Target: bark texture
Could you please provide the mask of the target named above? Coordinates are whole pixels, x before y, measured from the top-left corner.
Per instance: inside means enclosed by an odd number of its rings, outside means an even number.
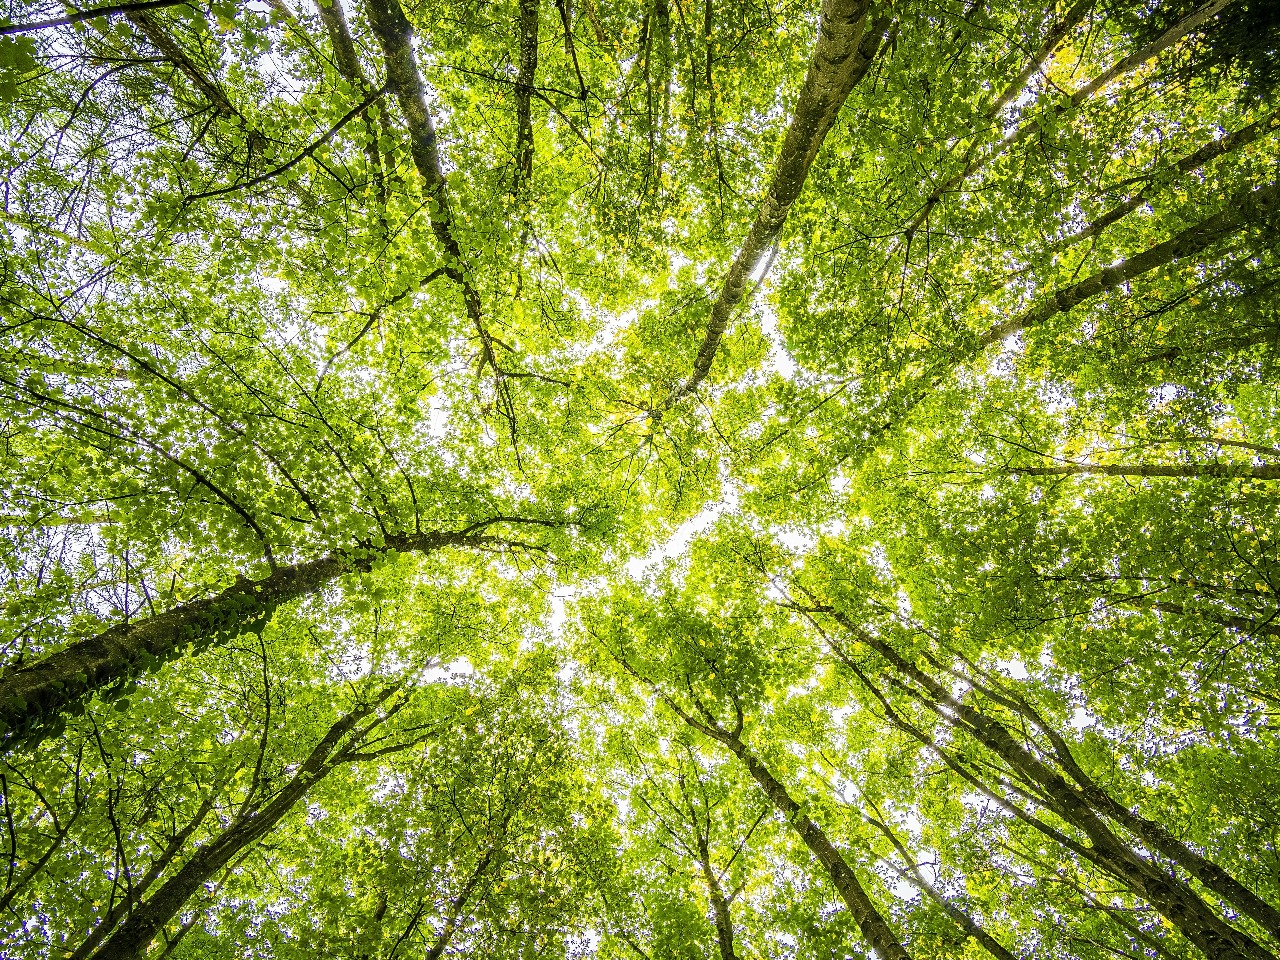
[[[1195,891],[1117,835],[1103,818],[1109,811],[1099,809],[1087,793],[1072,786],[1063,776],[1025,746],[1002,723],[953,695],[946,686],[903,657],[882,638],[864,631],[837,610],[827,607],[811,611],[827,613],[863,643],[878,653],[902,676],[920,688],[911,694],[952,726],[971,735],[1003,760],[1012,772],[1036,787],[1037,800],[1088,838],[1087,856],[1166,917],[1187,939],[1212,960],[1274,960],[1274,955],[1249,936],[1220,917]]]
[[[1085,463],[1081,464],[1072,463],[1037,467],[1011,467],[1010,472],[1030,476],[1095,475],[1104,476],[1143,477],[1220,478],[1275,480],[1280,479],[1280,465],[1268,464],[1260,465],[1211,463],[1159,465],[1129,464],[1109,465]]]
[[[337,768],[375,723],[358,732],[355,727],[391,693],[388,689],[382,698],[353,710],[334,724],[283,788],[265,805],[237,817],[227,829],[203,846],[144,903],[130,914],[94,955],[94,960],[132,960],[145,954],[148,947],[167,923],[180,913],[192,896],[240,853],[267,834],[287,815],[315,784]]]
[[[1274,183],[1241,191],[1232,196],[1221,212],[1187,228],[1170,238],[1113,266],[1105,268],[1080,281],[1054,291],[1045,301],[1016,317],[993,326],[978,338],[979,349],[995,344],[1016,333],[1041,324],[1060,313],[1066,312],[1082,302],[1181,258],[1202,253],[1219,241],[1255,223],[1273,220],[1280,205],[1280,186]]]
[[[540,0],[520,0],[519,9],[519,71],[516,81],[517,128],[515,146],[515,169],[512,192],[517,199],[521,196],[522,189],[532,175],[534,151],[531,104],[538,61],[539,23]]]
[[[241,580],[215,596],[192,601],[145,619],[119,623],[96,635],[78,641],[0,679],[0,724],[4,724],[0,753],[6,752],[21,740],[44,729],[48,721],[90,695],[119,687],[138,678],[148,669],[182,654],[189,643],[198,648],[233,638],[264,624],[280,604],[312,594],[347,573],[369,569],[375,555],[391,552],[426,553],[445,546],[494,542],[491,538],[468,532],[436,532],[388,537],[383,547],[348,553],[337,553],[315,560],[279,567],[262,580]]]
[[[481,342],[481,365],[496,368],[497,362],[494,340],[485,326],[481,298],[468,269],[455,229],[447,180],[443,170],[436,133],[427,102],[427,86],[420,71],[413,45],[413,30],[398,0],[366,0],[365,7],[370,24],[382,50],[387,76],[387,86],[394,96],[405,119],[410,141],[410,153],[423,183],[433,233],[443,250],[447,276],[460,286],[467,315]]]
[[[823,0],[816,46],[769,184],[751,228],[725,278],[711,315],[690,376],[670,392],[656,416],[695,391],[707,376],[733,312],[742,301],[752,274],[776,239],[804,185],[817,154],[854,86],[866,73],[879,50],[891,21],[885,17],[865,26],[870,0]]]
[[[863,935],[883,960],[911,960],[906,949],[875,906],[841,852],[835,847],[821,827],[806,816],[784,786],[738,736],[722,731],[717,738],[740,759],[768,798],[827,871],[839,895],[845,903]]]
[[[694,828],[698,831],[697,840],[698,863],[708,887],[709,897],[712,907],[718,949],[722,960],[737,960],[734,945],[734,930],[729,900],[725,893],[719,878],[712,864],[708,838],[694,822]]]

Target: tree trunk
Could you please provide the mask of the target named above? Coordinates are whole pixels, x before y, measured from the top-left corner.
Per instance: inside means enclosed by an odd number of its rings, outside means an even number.
[[[534,150],[531,103],[538,60],[538,45],[540,0],[519,0],[519,72],[515,84],[517,121],[514,156],[515,162],[512,191],[514,197],[519,201],[523,185],[532,177]]]
[[[87,960],[95,948],[110,932],[124,915],[132,911],[134,906],[169,867],[181,851],[186,842],[211,812],[222,787],[231,777],[227,777],[221,783],[215,784],[201,804],[192,820],[173,836],[137,884],[133,886],[128,897],[117,903],[79,945],[74,951],[66,955],[66,960]]]
[[[1273,113],[1268,116],[1211,142],[1179,160],[1172,169],[1179,174],[1185,174],[1197,170],[1218,157],[1248,144],[1280,127],[1280,113]],[[1122,219],[1147,201],[1147,189],[1143,188],[1129,198],[1111,209],[1082,229],[1055,242],[1050,248],[1060,249],[1098,235],[1108,227]]]
[[[1211,0],[1211,2],[1174,25],[1146,46],[1120,60],[1090,82],[1073,93],[1067,102],[1054,108],[1053,113],[1061,114],[1078,107],[1111,82],[1143,65],[1186,35],[1199,27],[1235,0]],[[906,229],[908,235],[913,234],[926,219],[936,203],[949,190],[954,189],[974,174],[979,172],[1019,143],[1041,132],[1041,124],[1034,117],[1009,133],[983,156],[972,159],[972,147],[966,154],[967,163],[932,192],[921,211]],[[1078,5],[1065,17],[1069,23],[1074,17],[1077,23],[1091,9],[1091,5],[1085,6]]]
[[[1036,785],[1049,809],[1088,837],[1098,863],[1159,911],[1211,960],[1276,960],[1273,955],[1250,937],[1224,921],[1191,889],[1117,837],[1088,798],[1018,742],[1005,726],[952,695],[946,687],[905,659],[882,638],[861,630],[840,613],[828,607],[819,610],[831,615],[862,642],[885,658],[898,672],[923,688],[916,698],[952,726],[971,734],[1028,782]]]
[[[870,0],[823,0],[815,49],[767,191],[751,228],[725,278],[711,315],[690,376],[670,392],[659,410],[654,411],[655,418],[694,391],[707,376],[731,316],[743,298],[750,276],[779,234],[806,181],[811,165],[852,89],[866,73],[879,50],[890,20],[882,17],[863,32]]]
[[[864,812],[863,819],[881,832],[890,842],[905,864],[905,869],[895,871],[936,902],[953,921],[971,938],[977,941],[997,960],[1017,960],[1013,955],[966,912],[947,899],[919,870],[914,860],[886,823],[868,816]]]
[[[1068,742],[1029,702],[1016,694],[997,691],[970,675],[956,673],[984,695],[1011,709],[1042,731],[1049,740],[1059,764],[1097,810],[1124,827],[1147,847],[1162,854],[1180,866],[1201,883],[1261,926],[1273,937],[1280,941],[1280,911],[1264,901],[1223,869],[1174,836],[1162,825],[1148,820],[1117,801],[1098,784],[1078,763]]]
[[[1185,229],[1169,239],[1071,285],[1048,293],[1040,303],[1016,317],[991,327],[983,334],[966,334],[953,350],[932,358],[920,354],[925,370],[883,406],[884,419],[872,430],[867,442],[871,443],[906,417],[951,371],[980,355],[981,351],[1015,334],[1041,324],[1091,298],[1111,290],[1173,261],[1201,253],[1220,241],[1252,225],[1273,219],[1280,204],[1280,186],[1269,184],[1256,188],[1248,188],[1232,196],[1221,212]]]
[[[195,893],[238,854],[270,832],[308,792],[311,787],[333,771],[371,728],[365,730],[340,747],[341,741],[393,691],[389,688],[374,702],[358,707],[337,721],[315,747],[286,785],[264,806],[238,817],[223,833],[201,848],[141,906],[130,914],[94,955],[94,960],[132,960],[145,954],[150,944],[168,922],[181,911]]]
[[[1002,341],[1013,334],[1043,323],[1057,314],[1067,312],[1078,304],[1178,259],[1201,253],[1219,241],[1256,222],[1264,222],[1273,218],[1280,203],[1280,188],[1275,183],[1256,188],[1248,188],[1233,195],[1220,213],[1185,229],[1173,237],[1113,266],[1108,267],[1078,282],[1055,291],[1042,303],[1017,317],[993,326],[978,338],[977,347],[981,349]]]
[[[146,619],[119,623],[94,636],[82,639],[0,679],[0,727],[3,731],[0,753],[6,752],[18,742],[40,732],[50,720],[87,696],[133,681],[160,662],[179,657],[189,643],[198,648],[227,641],[264,624],[279,604],[310,595],[347,573],[370,568],[373,554],[392,552],[428,553],[445,546],[493,542],[493,538],[466,533],[438,532],[387,537],[385,546],[367,551],[363,559],[339,552],[320,559],[279,567],[261,581],[242,580],[213,597],[191,601]]]
[[[873,903],[850,866],[819,825],[804,815],[799,805],[763,762],[758,759],[737,733],[732,733],[721,727],[714,728],[692,722],[691,724],[723,744],[740,759],[766,796],[827,871],[832,882],[864,936],[882,960],[910,960],[910,955]],[[681,713],[687,723],[693,719]]]
[[[481,300],[468,271],[465,258],[455,234],[450,198],[433,123],[427,104],[427,87],[419,69],[413,46],[413,29],[397,0],[366,0],[365,6],[370,25],[382,49],[387,75],[387,83],[405,118],[409,134],[410,152],[425,188],[433,233],[443,250],[445,267],[450,278],[460,285],[468,316],[482,343],[482,364],[497,367],[492,338],[485,325]]]
[[[367,95],[375,89],[362,70],[348,22],[341,0],[316,0],[315,4],[334,51],[334,61],[339,74],[363,94]],[[363,147],[381,204],[386,205],[387,195],[382,155],[378,145],[379,132],[388,130],[386,109],[381,109],[377,124],[365,114],[363,120],[368,137]]]
[[[1158,465],[1130,464],[1111,465],[1071,463],[1037,467],[1012,467],[1007,470],[1011,473],[1032,476],[1096,475],[1107,476],[1142,477],[1229,478],[1248,478],[1266,480],[1280,480],[1280,465],[1219,464],[1213,463]]]
[[[721,960],[737,960],[734,947],[734,931],[729,903],[711,862],[709,841],[704,833],[698,832],[697,838],[698,844],[699,864],[709,889],[709,897],[712,907],[718,947]],[[695,821],[694,828],[699,830]]]
[[[492,860],[494,851],[491,847],[480,860],[461,891],[450,903],[451,909],[450,914],[432,946],[425,955],[425,960],[440,960],[462,922],[464,911]]]

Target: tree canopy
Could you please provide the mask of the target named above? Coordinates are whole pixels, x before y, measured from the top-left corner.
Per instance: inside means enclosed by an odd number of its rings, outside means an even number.
[[[1271,0],[1057,0],[1037,5],[962,0],[143,0],[99,7],[11,0],[0,23],[0,600],[0,954],[65,960],[520,957],[758,960],[1278,960],[1280,932],[1280,14]]]

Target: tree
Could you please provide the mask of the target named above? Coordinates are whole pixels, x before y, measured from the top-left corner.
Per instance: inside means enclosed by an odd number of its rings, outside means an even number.
[[[1277,765],[1280,419],[1276,398],[1280,18],[1265,0],[1082,0],[1038,6],[951,2],[684,0],[142,2],[77,9],[24,0],[0,24],[0,522],[4,578],[0,636],[0,935],[6,957],[447,957],[1026,957],[1264,960],[1280,956],[1280,771]]]

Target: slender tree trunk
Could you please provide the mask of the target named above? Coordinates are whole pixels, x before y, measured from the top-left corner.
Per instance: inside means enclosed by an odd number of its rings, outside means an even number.
[[[1179,865],[1201,883],[1261,926],[1274,938],[1280,941],[1280,911],[1264,901],[1223,869],[1174,836],[1162,825],[1148,820],[1117,801],[1086,773],[1076,760],[1069,743],[1028,701],[1015,693],[993,690],[987,683],[967,674],[958,674],[979,692],[1014,711],[1045,734],[1061,767],[1099,811],[1124,827],[1150,849],[1160,853]],[[966,660],[972,670],[978,670]]]
[[[997,960],[1017,960],[1014,956],[982,927],[968,912],[961,909],[944,896],[920,871],[914,860],[887,824],[864,814],[862,818],[886,836],[905,864],[905,869],[898,872],[911,883],[937,903],[964,932],[982,946]]]
[[[515,84],[517,123],[514,155],[515,163],[512,190],[513,196],[519,201],[523,186],[532,176],[534,153],[531,103],[538,61],[539,23],[540,0],[519,0],[519,70]]]
[[[1270,464],[1262,465],[1203,463],[1160,465],[1130,464],[1109,465],[1084,463],[1080,464],[1071,463],[1036,467],[1011,467],[1007,472],[1031,476],[1097,475],[1103,476],[1146,477],[1219,478],[1248,478],[1264,480],[1280,480],[1280,465]]]
[[[1182,604],[1171,601],[1159,601],[1144,597],[1126,597],[1116,601],[1121,605],[1142,609],[1148,609],[1181,617],[1199,618],[1253,636],[1261,635],[1280,636],[1280,621],[1275,614],[1264,620],[1257,620],[1245,617],[1221,614],[1202,608],[1198,608],[1188,611]]]
[[[697,838],[698,844],[699,864],[708,887],[719,951],[721,960],[737,960],[734,947],[734,929],[728,900],[725,895],[719,879],[711,863],[710,848],[708,840],[704,833],[698,831]]]
[[[365,7],[370,24],[383,52],[388,84],[405,118],[409,134],[411,156],[422,180],[428,200],[428,211],[434,235],[442,248],[447,275],[460,286],[467,314],[481,341],[481,364],[496,368],[497,361],[494,342],[485,325],[481,298],[473,282],[461,247],[457,239],[447,181],[444,173],[434,126],[427,104],[427,87],[419,68],[413,45],[413,30],[398,0],[366,0]]]
[[[1113,266],[1105,268],[1082,280],[1053,292],[1041,303],[1017,317],[993,326],[978,338],[978,349],[998,343],[1013,334],[1043,323],[1057,314],[1066,312],[1080,303],[1179,259],[1201,253],[1219,241],[1256,222],[1264,222],[1274,218],[1280,202],[1280,188],[1275,183],[1256,188],[1248,188],[1233,195],[1220,213],[1185,229],[1173,237]]]
[[[179,913],[194,894],[219,871],[228,865],[238,854],[270,832],[296,805],[312,787],[339,766],[371,727],[348,738],[358,723],[371,713],[393,691],[389,688],[375,701],[358,707],[337,721],[315,747],[290,780],[268,803],[237,818],[223,833],[201,848],[143,904],[131,913],[94,955],[94,960],[132,960],[145,954],[150,944],[170,920]]]
[[[1037,73],[1071,31],[1080,24],[1094,7],[1096,0],[1079,0],[1049,30],[1041,47],[987,110],[984,115],[987,120],[995,121],[1003,109],[1023,92],[1029,79]],[[929,217],[937,204],[947,192],[982,167],[973,164],[974,156],[982,141],[975,137],[960,158],[960,170],[935,187],[903,233],[911,237]]]
[[[363,94],[367,95],[375,89],[362,70],[348,22],[341,0],[316,0],[315,4],[334,51],[334,60],[339,74]],[[379,129],[387,130],[387,110],[382,109],[379,116],[380,124],[373,122],[366,113],[363,118],[368,138],[363,147],[371,172],[376,179],[375,184],[380,203],[385,205],[387,198],[382,155],[378,145]]]
[[[827,871],[834,886],[845,903],[863,935],[883,960],[911,960],[906,949],[872,902],[853,870],[819,825],[804,815],[799,805],[763,762],[757,758],[740,737],[721,730],[716,738],[727,747],[741,760],[764,793]]]
[[[828,607],[814,612],[827,612],[865,644],[885,658],[896,671],[923,689],[914,696],[949,724],[972,735],[1002,759],[1018,775],[1035,784],[1050,810],[1086,835],[1100,864],[1134,891],[1147,900],[1211,960],[1275,960],[1274,956],[1249,936],[1221,919],[1194,891],[1128,845],[1109,828],[1088,798],[1018,742],[1005,726],[953,696],[946,687],[908,661],[880,637],[863,631],[838,611]]]
[[[1221,212],[1187,228],[1165,241],[1077,282],[1044,295],[1038,304],[1017,317],[992,326],[985,333],[964,335],[968,342],[961,341],[951,351],[930,357],[922,353],[918,356],[926,369],[901,391],[892,396],[882,409],[883,418],[870,434],[868,444],[894,427],[928,396],[931,390],[960,365],[973,360],[986,348],[1012,335],[1039,325],[1087,300],[1116,288],[1151,271],[1180,259],[1200,254],[1222,240],[1251,226],[1274,218],[1280,205],[1280,185],[1269,184],[1256,188],[1248,188],[1230,197]],[[1273,334],[1269,332],[1241,345],[1245,346],[1272,338]]]
[[[866,73],[877,54],[891,20],[882,18],[866,28],[869,0],[823,0],[816,46],[768,188],[751,228],[725,278],[711,315],[690,376],[671,391],[654,417],[695,391],[707,375],[732,315],[744,297],[750,277],[780,233],[791,208],[799,196],[817,154],[853,87]]]
[[[127,13],[128,18],[157,50],[190,80],[190,81],[210,103],[221,118],[237,120],[250,134],[251,139],[258,141],[264,140],[261,134],[250,130],[246,120],[217,83],[207,75],[188,55],[181,45],[155,15],[144,11],[136,11]]]
[[[494,853],[491,847],[483,856],[459,893],[451,902],[451,910],[443,928],[425,955],[425,960],[440,960],[462,922],[464,911],[490,864]]]
[[[911,960],[904,946],[877,909],[850,866],[819,825],[803,814],[801,807],[741,738],[741,716],[736,730],[730,731],[717,723],[710,725],[697,721],[670,698],[664,697],[664,701],[690,726],[704,733],[726,747],[742,762],[767,798],[824,867],[863,935],[883,960]]]
[[[1120,60],[1090,82],[1073,93],[1067,102],[1054,108],[1054,113],[1061,114],[1078,107],[1111,82],[1143,65],[1186,35],[1199,27],[1235,0],[1211,0],[1207,4],[1170,28],[1146,46]],[[1021,124],[980,157],[971,159],[972,149],[966,153],[967,164],[932,191],[921,211],[908,226],[906,232],[912,235],[928,217],[934,206],[943,195],[986,167],[1019,143],[1032,137],[1041,130],[1041,124],[1034,118]],[[1075,17],[1082,19],[1093,4],[1082,8],[1079,4],[1065,19],[1070,22]]]
[[[1225,136],[1212,141],[1179,160],[1172,168],[1178,174],[1190,173],[1223,155],[1255,141],[1280,127],[1280,113],[1273,113]],[[1148,199],[1148,190],[1144,188],[1111,209],[1082,229],[1052,244],[1051,249],[1060,249],[1096,236],[1141,206]]]
[[[170,866],[181,851],[186,842],[212,810],[224,781],[215,786],[202,802],[194,817],[172,838],[131,891],[129,897],[116,904],[71,954],[67,955],[67,960],[86,960],[97,946],[117,924],[122,916],[130,912],[155,882]]]
[[[198,648],[232,639],[266,622],[279,604],[310,595],[349,572],[369,569],[374,554],[390,552],[427,553],[446,546],[491,543],[495,540],[469,532],[434,532],[388,537],[383,547],[365,551],[362,558],[339,552],[320,559],[279,567],[262,580],[241,580],[216,596],[192,601],[145,619],[119,623],[94,636],[80,640],[0,679],[0,722],[5,733],[0,752],[6,752],[19,741],[42,730],[47,722],[87,696],[133,681],[159,662],[179,657],[189,643]]]
[[[16,35],[51,28],[73,24],[97,18],[106,18],[143,11],[188,4],[191,0],[143,0],[136,2],[104,6],[81,10],[59,18],[0,26],[0,36]]]

